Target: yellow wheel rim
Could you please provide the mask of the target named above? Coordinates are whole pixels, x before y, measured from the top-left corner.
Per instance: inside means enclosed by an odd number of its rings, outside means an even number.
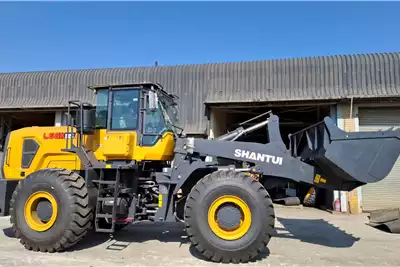
[[[208,222],[209,226],[216,236],[222,239],[227,240],[235,240],[240,238],[244,236],[248,231],[251,225],[251,212],[248,206],[243,200],[236,196],[230,195],[225,195],[227,196],[222,196],[216,199],[211,205],[208,212]],[[223,205],[228,205],[233,206],[240,211],[241,215],[239,224],[232,228],[228,228],[224,227],[219,223],[217,219],[217,215],[219,210]]]
[[[32,194],[25,203],[24,212],[25,219],[30,228],[36,231],[42,232],[47,230],[54,225],[57,217],[58,212],[58,208],[56,200],[50,193],[44,191],[40,191]],[[49,220],[44,222],[40,219],[37,212],[37,209],[39,202],[46,200],[50,202],[52,209],[52,214]]]

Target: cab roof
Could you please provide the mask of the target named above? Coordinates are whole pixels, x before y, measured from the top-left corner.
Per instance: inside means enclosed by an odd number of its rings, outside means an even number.
[[[157,91],[174,99],[178,99],[177,95],[170,94],[163,89],[162,85],[158,83],[148,82],[142,82],[138,83],[131,83],[115,84],[95,85],[88,86],[88,88],[94,91],[96,91],[102,89],[107,89],[111,90],[116,89],[125,89],[136,88],[140,87],[141,88],[145,88],[149,89],[152,88]]]

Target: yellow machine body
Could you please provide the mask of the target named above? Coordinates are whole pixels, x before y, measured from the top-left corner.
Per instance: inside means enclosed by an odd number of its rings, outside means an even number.
[[[28,250],[46,252],[61,252],[75,245],[90,231],[112,234],[130,224],[143,221],[158,222],[171,222],[184,221],[194,245],[204,255],[216,261],[243,262],[250,260],[249,255],[256,256],[270,239],[275,217],[271,198],[256,176],[238,171],[221,169],[212,162],[203,162],[205,155],[234,157],[228,154],[236,145],[230,142],[216,143],[217,147],[210,141],[186,139],[179,122],[177,97],[164,91],[158,83],[145,83],[96,86],[89,87],[96,93],[96,105],[73,100],[68,102],[66,126],[52,127],[27,127],[10,132],[7,136],[0,159],[2,167],[0,171],[0,216],[9,216],[14,234]],[[237,142],[238,149],[246,147],[244,143]]]
[[[3,164],[4,175],[6,179],[22,179],[28,175],[38,170],[48,168],[65,168],[71,170],[83,170],[84,168],[77,154],[64,151],[68,136],[66,135],[67,129],[66,125],[58,127],[31,127],[19,129],[10,133],[8,143],[5,150],[6,153]],[[126,160],[143,161],[165,161],[172,160],[173,156],[173,151],[175,143],[173,133],[169,132],[164,133],[153,146],[140,146],[137,141],[138,139],[137,132],[133,131],[108,131],[105,129],[98,129],[92,135],[83,135],[83,145],[94,153],[98,161]],[[24,149],[25,140],[29,140],[30,144],[37,144],[35,151],[26,147]],[[76,145],[79,135],[74,135],[74,144]],[[23,165],[23,157],[28,157],[25,161]]]

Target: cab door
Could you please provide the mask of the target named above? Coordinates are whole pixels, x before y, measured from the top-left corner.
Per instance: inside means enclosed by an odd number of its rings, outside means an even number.
[[[173,157],[173,152],[175,141],[173,131],[164,115],[162,104],[158,101],[157,94],[149,90],[145,97],[145,99],[142,132],[140,146],[140,157],[146,160],[171,160]]]
[[[108,107],[109,107],[108,113],[107,130],[104,138],[103,153],[107,160],[135,160],[134,154],[137,144],[140,128],[141,90],[134,88],[130,89],[114,89],[109,91]]]

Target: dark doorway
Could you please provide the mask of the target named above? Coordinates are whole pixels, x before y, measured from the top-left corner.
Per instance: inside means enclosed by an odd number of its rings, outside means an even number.
[[[55,111],[31,111],[27,110],[25,111],[14,111],[0,112],[0,140],[1,152],[5,142],[6,135],[11,131],[19,129],[26,127],[39,126],[54,126],[55,120]]]

